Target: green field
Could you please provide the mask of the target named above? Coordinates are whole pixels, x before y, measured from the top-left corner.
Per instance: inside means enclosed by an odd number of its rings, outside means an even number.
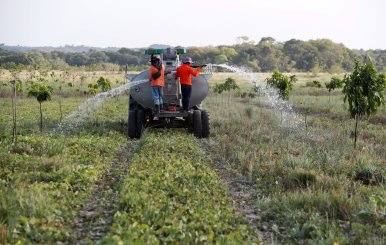
[[[350,118],[340,90],[328,92],[326,88],[312,87],[312,81],[328,82],[332,76],[343,77],[343,74],[322,74],[300,73],[289,99],[294,111],[288,118],[296,118],[302,126],[294,128],[260,96],[252,99],[239,95],[253,91],[252,84],[240,75],[229,73],[215,73],[209,84],[223,83],[226,78],[234,77],[240,88],[239,92],[216,94],[211,90],[202,106],[210,112],[212,136],[208,139],[196,139],[186,129],[147,129],[140,140],[127,139],[128,95],[124,94],[103,102],[102,106],[85,117],[82,125],[66,134],[55,131],[59,122],[90,97],[88,84],[94,84],[100,76],[107,77],[115,88],[123,83],[123,74],[118,72],[89,72],[78,70],[65,74],[60,71],[44,74],[36,73],[36,79],[43,76],[54,89],[52,100],[42,103],[43,119],[43,131],[39,130],[39,104],[35,98],[26,97],[29,73],[20,74],[24,90],[19,92],[17,100],[17,142],[12,145],[12,106],[10,74],[2,70],[0,83],[0,244],[38,244],[88,242],[101,242],[105,244],[156,244],[160,243],[201,244],[276,244],[386,244],[386,109],[382,106],[373,118],[360,120],[357,148],[353,147],[354,120]],[[254,74],[262,80],[271,74]]]

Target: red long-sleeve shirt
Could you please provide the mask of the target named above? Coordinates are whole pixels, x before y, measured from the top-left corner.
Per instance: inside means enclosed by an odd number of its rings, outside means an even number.
[[[180,80],[180,83],[183,84],[192,85],[191,79],[191,75],[196,76],[200,73],[201,67],[198,67],[196,71],[188,64],[182,64],[181,66],[177,68],[175,75],[176,80],[179,76]]]

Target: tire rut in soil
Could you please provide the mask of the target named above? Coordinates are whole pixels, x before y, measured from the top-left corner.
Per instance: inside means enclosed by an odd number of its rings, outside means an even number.
[[[103,238],[108,232],[113,221],[113,217],[118,208],[117,206],[119,198],[119,187],[124,179],[128,170],[132,157],[138,147],[139,141],[129,141],[127,145],[118,150],[108,169],[105,171],[100,180],[95,183],[93,191],[89,198],[85,201],[84,206],[80,210],[78,216],[75,221],[70,233],[70,239],[72,244],[101,244]]]
[[[221,160],[216,156],[216,150],[213,144],[213,139],[209,140],[199,140],[198,143],[201,147],[213,161],[213,168],[221,178],[226,185],[229,192],[232,198],[233,202],[233,206],[234,210],[244,216],[248,222],[249,226],[256,231],[256,233],[260,235],[261,244],[282,244],[278,240],[270,230],[269,228],[269,224],[262,221],[261,218],[261,210],[257,209],[253,201],[259,199],[259,193],[251,182],[243,180],[236,176],[228,170],[221,164]]]

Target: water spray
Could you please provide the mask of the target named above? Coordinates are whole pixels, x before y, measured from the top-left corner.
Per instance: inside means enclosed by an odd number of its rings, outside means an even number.
[[[100,93],[91,98],[88,99],[82,104],[73,112],[64,119],[54,130],[54,132],[66,133],[75,129],[81,126],[83,122],[91,112],[97,109],[102,105],[105,100],[119,95],[123,93],[133,87],[137,86],[150,80],[146,79],[142,79],[133,82],[127,83],[118,87],[105,92]]]
[[[277,111],[281,121],[284,125],[288,126],[292,129],[300,130],[305,128],[304,122],[298,114],[292,108],[291,104],[281,98],[278,93],[276,89],[263,83],[261,80],[248,69],[244,67],[240,67],[223,64],[208,64],[207,69],[213,70],[213,67],[219,67],[237,73],[241,75],[253,84],[254,87],[258,88],[268,103],[269,106]]]

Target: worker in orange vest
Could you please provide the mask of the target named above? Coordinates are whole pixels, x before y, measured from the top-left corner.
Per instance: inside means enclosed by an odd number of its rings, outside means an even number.
[[[192,87],[191,75],[196,76],[199,74],[202,66],[200,66],[195,70],[190,66],[194,63],[193,62],[191,57],[185,57],[183,60],[183,64],[179,67],[178,67],[176,72],[175,75],[175,79],[180,78],[181,90],[182,94],[182,98],[183,112],[187,112],[189,108],[189,104],[191,93],[191,85]]]
[[[163,108],[163,97],[164,77],[165,67],[162,63],[159,55],[152,55],[150,61],[151,65],[149,69],[149,80],[151,81],[152,93],[152,97],[154,105],[154,108],[155,114],[160,113]]]

